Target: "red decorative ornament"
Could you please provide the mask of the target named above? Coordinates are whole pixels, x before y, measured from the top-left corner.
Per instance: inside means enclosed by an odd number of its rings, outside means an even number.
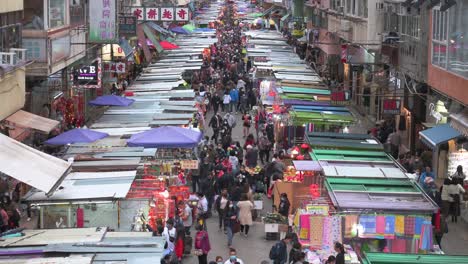
[[[309,145],[305,143],[303,143],[302,145],[301,143],[301,147],[304,151],[305,150],[309,149]]]
[[[299,155],[295,158],[298,160],[304,160],[304,155]]]
[[[268,94],[270,97],[275,97],[276,96],[276,92],[272,90],[270,90]]]

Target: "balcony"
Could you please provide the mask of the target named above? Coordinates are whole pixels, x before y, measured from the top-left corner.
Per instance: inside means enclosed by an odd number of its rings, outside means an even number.
[[[2,120],[10,115],[23,108],[25,101],[25,66],[27,62],[25,61],[26,55],[26,49],[11,49],[7,52],[0,52],[0,93],[2,96],[2,104],[0,104],[0,120]]]

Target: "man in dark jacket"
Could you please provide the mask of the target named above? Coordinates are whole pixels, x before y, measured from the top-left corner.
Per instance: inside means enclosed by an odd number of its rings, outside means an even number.
[[[213,135],[211,139],[216,143],[218,142],[218,138],[220,127],[221,129],[222,120],[221,116],[217,114],[215,114],[211,119],[208,125],[213,128]]]
[[[278,213],[286,217],[290,216],[289,215],[290,203],[289,201],[286,193],[282,193],[280,196],[280,202],[279,206]]]
[[[286,264],[287,262],[288,257],[287,248],[287,244],[291,242],[293,238],[292,233],[287,233],[289,234],[286,234],[285,238],[276,243],[272,248],[270,252],[270,259],[274,260],[273,261],[273,264]]]

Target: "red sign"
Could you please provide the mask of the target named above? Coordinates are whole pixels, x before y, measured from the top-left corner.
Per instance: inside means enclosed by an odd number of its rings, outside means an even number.
[[[157,8],[146,8],[145,13],[145,17],[147,21],[155,21],[159,20],[159,9]]]
[[[179,21],[188,21],[189,19],[189,9],[187,8],[176,8],[175,10],[176,16],[176,20]]]
[[[343,63],[347,63],[347,45],[341,45],[341,62]]]
[[[383,106],[384,114],[393,114],[395,115],[400,114],[400,100],[396,99],[385,99],[383,102]]]
[[[160,12],[161,14],[161,20],[164,21],[173,21],[174,19],[174,9],[172,8],[161,8]]]
[[[144,8],[140,7],[133,7],[135,8],[131,8],[132,15],[136,17],[138,21],[139,20],[143,20],[144,18]]]

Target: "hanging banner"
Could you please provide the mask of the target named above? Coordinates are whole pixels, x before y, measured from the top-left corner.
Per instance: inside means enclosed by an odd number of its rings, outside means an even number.
[[[89,1],[89,35],[88,42],[93,43],[118,43],[118,34],[117,17],[116,0],[95,0],[93,1]]]
[[[103,71],[106,72],[110,72],[115,73],[122,74],[126,72],[126,64],[123,62],[111,62],[109,63],[105,63],[103,66]]]
[[[341,62],[343,63],[347,63],[347,45],[341,45]]]
[[[122,36],[127,35],[132,36],[136,35],[136,30],[137,22],[136,17],[132,16],[120,16],[119,19],[119,34]]]
[[[187,7],[175,7],[177,8],[171,7],[131,7],[131,14],[139,21],[190,21],[190,9]]]

